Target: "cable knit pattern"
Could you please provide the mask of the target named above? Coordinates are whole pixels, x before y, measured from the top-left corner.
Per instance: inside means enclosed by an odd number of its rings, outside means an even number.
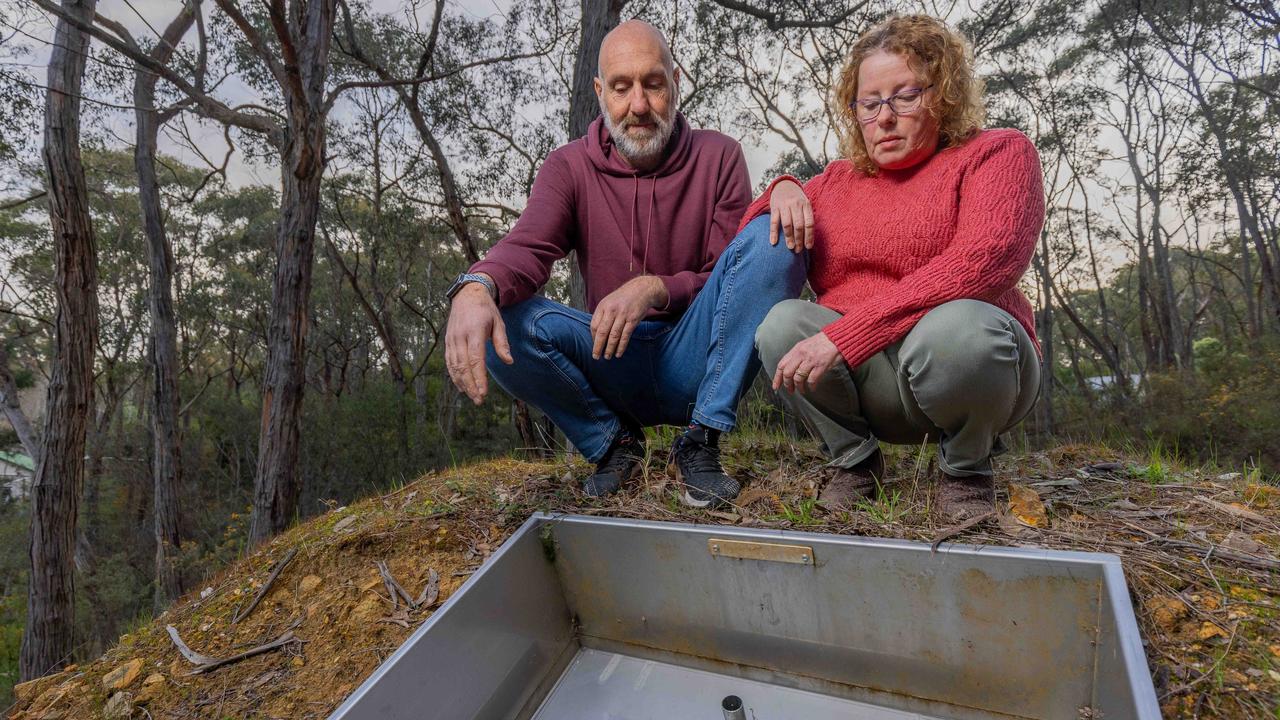
[[[956,299],[977,299],[1005,309],[1036,340],[1032,306],[1016,285],[1029,266],[1045,215],[1041,168],[1036,148],[1024,134],[1012,129],[984,130],[959,147],[943,149],[915,167],[867,176],[842,159],[802,186],[813,207],[816,228],[809,280],[820,304],[844,315],[823,329],[851,368],[903,338],[930,309]],[[739,230],[758,215],[768,213],[770,194],[780,178],[749,206]]]

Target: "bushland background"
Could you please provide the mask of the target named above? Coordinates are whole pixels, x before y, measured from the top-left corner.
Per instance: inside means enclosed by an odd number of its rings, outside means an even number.
[[[298,520],[476,458],[517,452],[539,457],[567,450],[546,420],[500,394],[476,408],[445,378],[442,346],[448,283],[511,227],[546,152],[581,133],[597,110],[589,82],[601,36],[622,18],[645,18],[669,34],[681,73],[680,108],[694,123],[741,139],[757,186],[781,172],[812,177],[837,155],[828,92],[854,38],[892,12],[923,12],[947,19],[971,38],[988,91],[990,125],[1017,127],[1034,140],[1042,156],[1049,215],[1024,287],[1035,305],[1047,379],[1039,405],[1014,438],[1025,452],[1081,441],[1106,443],[1163,464],[1194,463],[1274,485],[1280,459],[1280,13],[1270,1],[1004,0],[937,2],[766,0],[483,0],[99,1],[83,0],[3,0],[0,9],[0,451],[32,471],[14,475],[0,495],[0,708],[17,679],[92,658],[212,573]],[[747,401],[745,431],[811,443],[759,382]],[[578,278],[566,262],[545,293],[572,303]],[[58,552],[29,554],[32,534],[48,541]]]

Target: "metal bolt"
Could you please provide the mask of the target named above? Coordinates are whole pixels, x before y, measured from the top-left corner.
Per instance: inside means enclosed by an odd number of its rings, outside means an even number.
[[[810,559],[808,555],[807,554],[801,556],[802,563],[807,564],[809,563]]]

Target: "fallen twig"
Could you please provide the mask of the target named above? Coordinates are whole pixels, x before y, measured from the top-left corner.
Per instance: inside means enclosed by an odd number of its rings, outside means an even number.
[[[1152,542],[1158,543],[1172,547],[1182,548],[1205,554],[1205,560],[1211,555],[1215,555],[1225,560],[1237,563],[1249,565],[1264,570],[1272,570],[1280,568],[1280,560],[1265,558],[1225,549],[1220,545],[1211,543],[1208,547],[1194,543],[1165,537],[1121,518],[1115,518],[1121,523],[1150,537]]]
[[[1243,507],[1239,507],[1208,498],[1202,497],[1194,497],[1195,501],[1238,518],[1244,519],[1259,523],[1268,524],[1269,522],[1268,518],[1258,513]]]
[[[293,642],[301,642],[292,631],[302,622],[300,618],[292,623],[281,636],[267,643],[226,658],[216,658],[195,652],[182,640],[176,628],[172,625],[166,626],[169,636],[182,655],[196,666],[188,675],[195,675],[205,673],[226,665],[230,664],[278,649]]]
[[[215,658],[197,653],[190,648],[181,638],[176,628],[169,624],[166,628],[171,639],[181,654],[191,663],[197,665],[205,665],[217,662],[217,658]]]
[[[390,595],[394,611],[399,608],[398,599],[403,599],[405,605],[412,610],[426,609],[432,606],[439,597],[439,574],[433,569],[429,569],[427,583],[417,598],[413,598],[395,578],[384,561],[378,560],[375,564]]]
[[[989,519],[995,515],[994,511],[989,511],[966,520],[959,524],[942,530],[933,539],[931,545],[931,553],[936,552],[941,543]]]
[[[290,643],[299,641],[291,629],[275,640],[230,657],[206,664],[198,666],[191,671],[188,675],[196,675],[205,673],[226,665],[230,664],[278,649]]]
[[[269,591],[284,568],[297,554],[298,548],[294,547],[276,564],[268,578],[262,587],[250,603],[244,610],[239,612],[233,617],[232,624],[236,624],[248,616],[259,604]]]
[[[421,593],[413,604],[414,609],[423,608],[430,608],[437,600],[439,596],[439,575],[434,569],[430,569],[427,582]]]
[[[375,566],[378,570],[384,583],[384,585],[390,595],[393,610],[399,608],[399,599],[402,598],[407,606],[414,607],[414,600],[408,593],[398,582],[390,571],[385,561],[379,560],[375,562]]]
[[[411,627],[407,609],[398,609],[393,615],[381,618],[376,622],[391,624],[395,624],[407,629]]]

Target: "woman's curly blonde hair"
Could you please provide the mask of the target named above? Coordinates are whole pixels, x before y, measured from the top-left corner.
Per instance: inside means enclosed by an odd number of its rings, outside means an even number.
[[[891,17],[866,32],[856,41],[840,74],[834,95],[835,113],[843,123],[838,130],[841,151],[858,169],[874,175],[878,169],[868,154],[852,104],[858,96],[858,73],[863,60],[878,51],[903,55],[924,86],[933,85],[933,93],[926,95],[925,109],[939,121],[940,147],[951,147],[961,144],[982,128],[985,118],[983,96],[985,83],[974,73],[972,48],[966,39],[941,21],[923,14]]]

